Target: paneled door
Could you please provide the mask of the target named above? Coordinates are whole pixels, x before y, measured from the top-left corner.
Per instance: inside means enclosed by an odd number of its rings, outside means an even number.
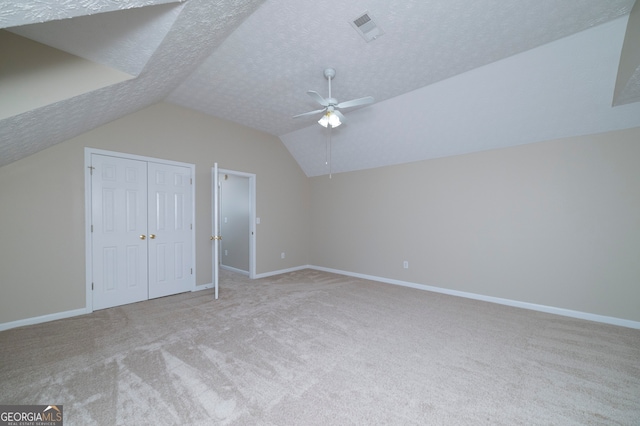
[[[140,301],[148,299],[147,224],[147,162],[94,154],[92,158],[92,225],[93,305],[93,309],[101,309]]]
[[[191,197],[190,168],[164,164],[149,163],[149,218],[148,222],[149,236],[149,299],[187,291],[191,289],[191,256],[191,210],[192,202]]]
[[[191,290],[194,282],[193,267],[193,210],[191,168],[177,165],[93,153],[91,157],[91,236],[92,299],[94,310],[107,308]]]

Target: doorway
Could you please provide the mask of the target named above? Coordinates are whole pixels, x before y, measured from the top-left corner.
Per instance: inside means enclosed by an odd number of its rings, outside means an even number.
[[[255,278],[256,260],[255,248],[256,234],[256,191],[256,175],[227,169],[217,169],[217,191],[214,191],[213,197],[218,197],[218,226],[220,237],[218,255],[214,262],[219,264],[221,268],[241,273],[247,275],[251,278]]]

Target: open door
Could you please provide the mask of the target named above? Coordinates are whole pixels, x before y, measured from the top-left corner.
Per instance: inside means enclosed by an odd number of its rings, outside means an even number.
[[[218,299],[219,269],[219,250],[221,237],[219,234],[219,191],[218,168],[218,164],[215,162],[212,171],[212,234],[211,239],[213,247],[212,248],[212,278],[215,291],[215,299]]]

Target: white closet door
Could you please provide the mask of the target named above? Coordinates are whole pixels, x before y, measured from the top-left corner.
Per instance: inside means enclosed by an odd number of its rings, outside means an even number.
[[[101,309],[140,301],[148,299],[147,250],[147,162],[92,154],[92,239],[93,286],[93,309]]]
[[[193,277],[191,268],[192,262],[192,233],[191,229],[192,207],[191,173],[189,168],[180,166],[162,164],[150,162],[148,166],[149,170],[148,192],[149,216],[148,220],[149,254],[149,298],[155,298],[191,290]]]

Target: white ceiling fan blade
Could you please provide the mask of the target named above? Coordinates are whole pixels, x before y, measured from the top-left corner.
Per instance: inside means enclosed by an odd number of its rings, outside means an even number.
[[[373,103],[374,101],[373,97],[370,96],[348,101],[342,102],[337,105],[337,108],[347,108],[362,105]]]
[[[327,100],[321,96],[316,92],[311,90],[310,90],[306,93],[310,96],[317,102],[321,105],[327,107],[329,104],[328,100]]]
[[[296,118],[300,117],[313,115],[321,113],[325,111],[327,109],[325,108],[323,109],[321,109],[304,113],[296,115],[295,115],[291,118]]]
[[[346,119],[344,115],[338,110],[334,110],[333,113],[339,118],[341,123],[345,123],[346,121]]]

